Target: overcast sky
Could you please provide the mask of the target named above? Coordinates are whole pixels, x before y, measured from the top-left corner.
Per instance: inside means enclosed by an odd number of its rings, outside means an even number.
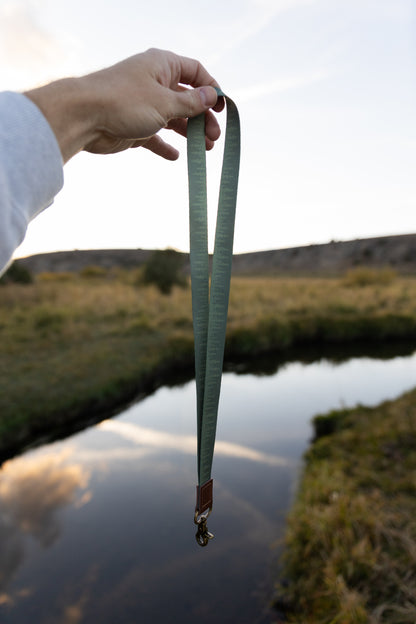
[[[108,65],[149,47],[160,47],[200,59],[236,103],[240,111],[242,128],[242,156],[234,251],[241,252],[416,231],[416,39],[415,2],[411,0],[202,0],[70,0],[0,0],[0,90],[22,90],[61,76],[82,74]],[[52,206],[33,222],[17,255],[76,248],[189,248],[185,139],[175,136],[174,143],[181,151],[180,160],[171,164],[140,148],[109,157],[79,154],[65,166],[65,185]],[[218,179],[223,149],[220,144],[208,155],[211,237],[215,221]]]

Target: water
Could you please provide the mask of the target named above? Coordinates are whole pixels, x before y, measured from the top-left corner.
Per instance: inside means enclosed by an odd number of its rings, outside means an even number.
[[[208,523],[216,538],[203,550],[195,543],[193,517],[196,471],[195,449],[194,382],[171,388],[165,387],[111,419],[59,442],[51,443],[3,464],[0,474],[0,622],[6,624],[78,624],[195,623],[269,624],[277,620],[267,606],[272,592],[272,576],[284,527],[284,520],[295,490],[302,456],[311,436],[310,417],[334,408],[359,404],[374,405],[414,387],[416,378],[416,354],[384,359],[357,356],[337,363],[329,359],[263,365],[263,374],[224,374],[214,467],[214,511]]]

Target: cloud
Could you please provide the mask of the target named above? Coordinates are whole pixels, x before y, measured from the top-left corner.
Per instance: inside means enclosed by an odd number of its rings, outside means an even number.
[[[195,436],[180,435],[154,430],[130,423],[120,422],[113,420],[107,420],[100,423],[97,428],[114,433],[139,445],[162,449],[175,450],[187,454],[196,454],[197,443]],[[217,441],[215,445],[215,453],[219,455],[257,462],[272,466],[287,466],[289,462],[284,458],[274,455],[264,453],[248,447],[224,441]]]

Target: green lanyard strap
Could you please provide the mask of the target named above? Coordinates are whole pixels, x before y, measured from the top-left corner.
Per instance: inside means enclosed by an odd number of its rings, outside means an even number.
[[[197,403],[197,451],[198,473],[197,500],[194,519],[199,528],[196,537],[199,544],[205,546],[212,536],[206,528],[206,520],[212,508],[213,496],[213,483],[211,476],[223,363],[231,273],[235,216],[240,156],[240,125],[238,111],[233,101],[217,89],[218,95],[225,98],[227,106],[226,134],[219,197],[211,280],[210,287],[209,272],[205,138],[205,114],[188,120],[187,140],[190,220],[190,254],[195,355],[195,368]]]

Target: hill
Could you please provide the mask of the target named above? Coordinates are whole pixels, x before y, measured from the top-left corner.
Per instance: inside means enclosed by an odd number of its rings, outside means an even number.
[[[318,244],[282,249],[236,254],[233,260],[233,273],[237,275],[250,274],[274,274],[325,275],[338,274],[356,266],[381,267],[389,266],[401,273],[409,274],[416,273],[416,233],[405,235],[388,236]],[[21,263],[34,273],[47,272],[77,272],[87,266],[97,266],[107,269],[118,267],[131,268],[139,266],[147,260],[152,251],[140,249],[116,249],[114,250],[78,250],[39,254],[20,259]],[[189,269],[189,255],[184,253],[185,269]]]

